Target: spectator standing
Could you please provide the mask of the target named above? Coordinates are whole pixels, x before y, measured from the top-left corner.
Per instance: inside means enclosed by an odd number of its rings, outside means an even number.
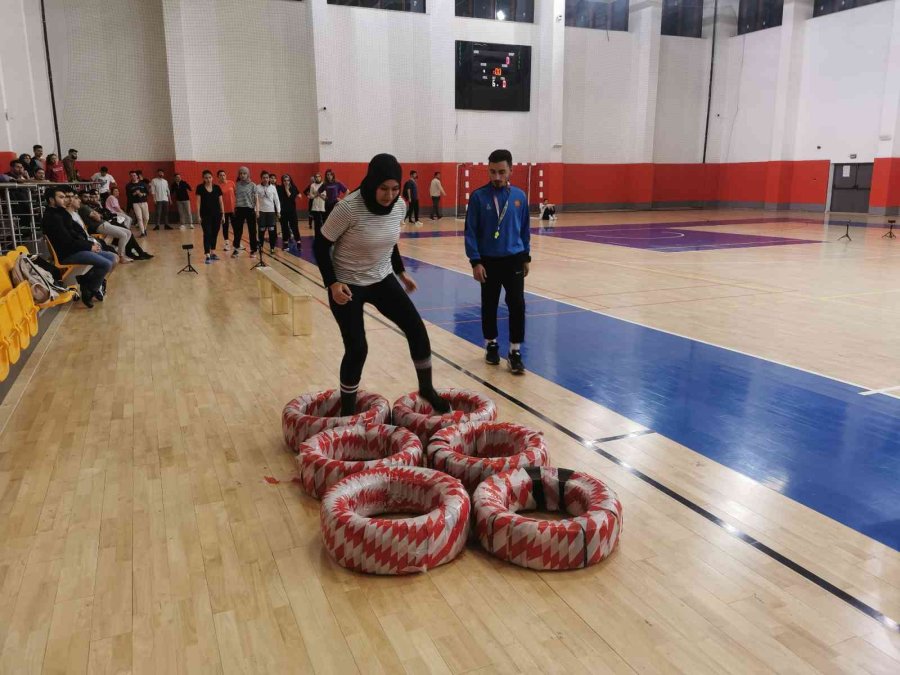
[[[281,178],[281,184],[277,185],[277,195],[280,203],[281,213],[282,249],[289,250],[289,240],[295,241],[299,249],[301,245],[298,220],[296,199],[300,194],[290,175],[284,174]]]
[[[177,205],[179,216],[180,229],[184,230],[188,226],[192,229],[194,229],[191,206],[191,186],[182,178],[181,174],[176,173],[171,187],[171,192],[174,196]]]
[[[140,175],[138,171],[130,171],[130,181],[125,188],[129,206],[133,210],[137,224],[141,232],[140,236],[145,238],[146,234],[147,225],[149,225],[149,210],[147,202],[148,190],[145,182],[140,180]]]
[[[46,170],[46,168],[43,148],[40,144],[33,145],[33,150],[30,168],[29,171],[33,176],[39,168]]]
[[[109,172],[107,166],[101,166],[99,171],[90,176],[92,181],[99,184],[99,191],[101,200],[104,202],[109,195],[111,185],[116,182],[113,176]]]
[[[337,180],[333,170],[327,169],[325,175],[325,181],[320,190],[320,194],[324,192],[325,202],[325,206],[324,219],[326,220],[337,203],[348,191],[347,186]]]
[[[317,176],[315,175],[310,177],[309,183],[304,191],[304,195],[306,195],[308,200],[308,225],[311,230],[314,225],[314,221],[312,212],[313,210],[313,203],[314,197],[311,191],[313,183],[321,183],[321,180],[317,180]]]
[[[277,244],[276,222],[281,209],[276,187],[269,180],[275,178],[264,170],[261,174],[261,184],[256,188],[257,200],[257,219],[259,231],[259,247],[264,246],[266,232],[269,232],[270,253],[274,254]]]
[[[62,183],[66,182],[66,171],[64,165],[59,160],[57,155],[52,153],[47,156],[46,165],[46,176],[49,181],[57,183]]]
[[[438,220],[442,217],[440,207],[441,197],[446,195],[441,181],[440,172],[435,172],[429,188],[429,192],[432,202],[432,207],[431,220]]]
[[[22,164],[24,168],[26,173],[30,177],[34,175],[30,168],[32,160],[31,154],[23,153],[17,158]]]
[[[403,192],[408,205],[408,222],[417,226],[423,225],[419,220],[419,197],[417,181],[417,172],[413,170],[409,173],[409,178],[404,185]]]
[[[212,171],[204,170],[202,176],[204,181],[196,188],[197,200],[197,207],[203,233],[205,264],[210,264],[220,259],[215,252],[219,229],[224,219],[224,211],[223,194],[219,185],[213,183]]]
[[[76,182],[81,180],[78,173],[77,165],[78,151],[74,149],[69,149],[67,156],[62,160],[66,175],[66,179],[70,182]]]
[[[307,191],[307,193],[310,198],[310,212],[313,221],[315,237],[319,235],[325,219],[325,202],[324,191],[322,191],[323,184],[322,179],[320,174],[315,174]]]
[[[224,252],[230,250],[229,235],[229,225],[233,226],[234,213],[235,209],[235,195],[234,190],[235,186],[234,182],[228,179],[225,171],[221,169],[217,173],[217,178],[219,186],[223,194],[224,218],[222,228],[224,243],[223,248]]]
[[[151,181],[150,187],[155,203],[156,226],[153,229],[158,231],[163,224],[166,230],[171,230],[169,223],[169,201],[171,195],[168,182],[165,177],[165,173],[163,169],[158,169],[156,178]]]
[[[255,184],[250,179],[249,169],[243,165],[238,171],[238,179],[235,183],[235,209],[233,251],[232,257],[237,257],[244,248],[241,243],[245,221],[247,225],[250,241],[250,254],[252,255],[256,252],[258,245],[257,222],[256,214],[258,201]]]

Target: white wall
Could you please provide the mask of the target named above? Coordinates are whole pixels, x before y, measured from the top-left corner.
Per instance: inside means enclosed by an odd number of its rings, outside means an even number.
[[[626,163],[631,161],[633,134],[633,109],[635,98],[632,52],[635,48],[633,33],[575,28],[565,28],[565,65],[563,106],[564,110],[563,161],[569,163]]]
[[[709,40],[667,36],[662,36],[661,42],[654,138],[654,163],[667,163],[701,162],[702,158],[703,139],[707,109],[709,70]]]
[[[379,152],[390,151],[402,161],[432,161],[441,154],[441,114],[433,104],[434,79],[428,76],[432,70],[428,15],[328,5],[325,15],[327,23],[320,33],[327,36],[324,46],[324,61],[318,69],[326,81],[322,103],[325,108],[321,132],[323,141],[331,141],[330,157],[339,161],[366,161]],[[452,62],[452,51],[445,57]]]
[[[160,0],[77,0],[46,0],[49,41],[63,153],[71,146],[79,150],[81,160],[171,160],[174,155],[171,112],[169,102],[163,15]]]
[[[327,0],[78,0],[46,0],[63,149],[78,146],[84,159],[311,162],[364,162],[376,152],[390,150],[405,162],[483,161],[489,148],[509,146],[517,161],[582,163],[701,162],[706,112],[711,23],[707,22],[702,39],[660,37],[658,7],[644,4],[633,12],[630,33],[567,28],[555,20],[565,0],[538,1],[535,25],[454,17],[453,2],[430,2],[427,15],[327,5]],[[897,2],[885,2],[801,22],[788,9],[812,0],[790,0],[784,26],[736,37],[737,0],[720,1],[708,157],[711,162],[752,162],[776,159],[843,159],[854,152],[862,162],[877,155],[879,128],[892,129],[895,121],[884,106],[890,46],[900,40],[894,14]],[[7,121],[0,125],[0,144],[26,151],[35,140],[53,145],[38,3],[27,0],[0,0],[0,70]],[[521,114],[454,110],[454,44],[457,39],[531,45],[532,49],[531,111]]]
[[[0,122],[0,150],[10,150],[20,154],[24,152],[31,153],[33,144],[43,144],[48,154],[55,146],[49,83],[44,52],[39,3],[28,0],[0,0],[0,108],[2,115]]]
[[[259,0],[249,3],[239,0],[163,0],[168,56],[168,77],[175,130],[176,158],[180,160],[271,162],[311,162],[317,159],[317,139],[315,73],[309,3],[278,0]]]
[[[828,159],[835,162],[848,161],[851,153],[857,154],[857,162],[872,162],[876,154],[893,15],[895,2],[883,2],[851,10],[813,19],[806,25],[796,145],[796,159]]]
[[[716,78],[717,86],[714,90],[708,156],[711,161],[722,163],[768,161],[771,149],[776,88],[780,50],[780,26],[726,39],[718,53],[716,67],[720,69],[720,76]]]

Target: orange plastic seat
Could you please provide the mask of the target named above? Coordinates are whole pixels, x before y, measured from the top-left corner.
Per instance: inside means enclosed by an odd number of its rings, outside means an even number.
[[[39,308],[35,305],[30,286],[28,283],[22,283],[14,288],[14,293],[18,294],[20,307],[26,320],[27,326],[31,336],[37,335],[38,331],[38,318]]]
[[[9,363],[15,363],[18,361],[21,351],[19,331],[13,320],[11,311],[7,301],[8,296],[5,296],[0,299],[0,353],[0,358],[5,359]]]

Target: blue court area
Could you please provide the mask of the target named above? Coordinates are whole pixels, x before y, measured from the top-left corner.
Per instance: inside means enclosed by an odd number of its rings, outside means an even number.
[[[883,395],[861,396],[859,388],[838,381],[528,294],[528,340],[522,351],[529,370],[653,430],[893,548],[900,551],[900,399]],[[413,296],[424,318],[479,346],[482,342],[478,285],[467,275],[407,259],[421,289]],[[505,309],[501,309],[501,345],[508,343]]]
[[[531,228],[532,234],[542,236],[672,253],[676,252],[823,243],[817,240],[694,229],[702,227],[736,225],[755,225],[771,223],[791,222],[820,223],[821,221],[806,219],[769,218],[749,220],[745,219],[711,220],[681,222],[643,223],[565,227],[546,226],[546,221],[539,221],[541,226]],[[403,238],[461,237],[463,233],[459,231],[440,231],[436,232],[405,232]]]
[[[528,293],[528,342],[522,347],[527,369],[749,477],[896,550],[900,550],[900,399],[883,395],[861,396],[859,387],[631,323]],[[481,347],[479,286],[467,275],[406,258],[406,263],[420,285],[413,298],[425,319]],[[500,333],[502,350],[508,342],[506,313],[501,305]],[[514,377],[498,368],[497,377]],[[667,476],[654,476],[665,484]]]

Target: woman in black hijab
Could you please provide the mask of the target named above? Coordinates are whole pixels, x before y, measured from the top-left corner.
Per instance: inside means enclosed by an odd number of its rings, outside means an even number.
[[[342,415],[355,413],[356,397],[367,352],[363,315],[363,306],[369,302],[401,329],[406,336],[418,379],[419,393],[440,414],[450,411],[448,402],[440,398],[433,387],[430,343],[424,323],[407,294],[416,290],[416,283],[405,271],[397,245],[406,210],[405,203],[399,199],[402,170],[395,157],[388,154],[378,154],[370,161],[368,171],[359,188],[337,203],[314,243],[315,256],[329,294],[330,308],[340,328],[345,350],[340,371]]]

